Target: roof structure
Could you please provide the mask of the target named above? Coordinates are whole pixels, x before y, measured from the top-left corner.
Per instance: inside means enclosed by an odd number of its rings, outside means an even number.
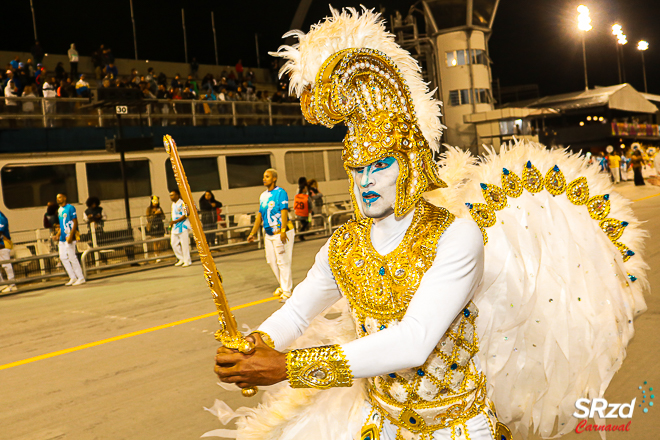
[[[566,111],[606,106],[610,109],[638,113],[655,113],[659,111],[653,101],[660,103],[660,96],[641,93],[636,90],[628,83],[618,85],[591,89],[582,91],[544,97],[535,99],[505,104],[502,108],[551,108],[560,111]]]

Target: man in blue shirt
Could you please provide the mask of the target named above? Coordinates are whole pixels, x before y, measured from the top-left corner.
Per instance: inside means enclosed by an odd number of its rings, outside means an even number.
[[[10,250],[12,246],[8,223],[8,220],[1,211],[0,214],[0,261],[6,261],[11,259]],[[1,265],[5,270],[8,280],[10,281],[14,279],[14,274],[12,264],[8,262]],[[18,290],[15,284],[5,286],[1,293],[6,293]],[[4,280],[0,271],[0,281],[4,281]]]
[[[171,245],[177,260],[176,266],[187,267],[192,264],[190,250],[190,244],[189,233],[191,229],[191,225],[187,215],[187,208],[184,202],[181,198],[178,190],[174,190],[170,192],[170,198],[172,202],[171,214],[172,218],[170,222],[171,232]]]
[[[65,284],[67,286],[84,284],[86,281],[83,274],[82,269],[76,255],[76,240],[78,229],[78,221],[75,207],[67,203],[67,197],[63,194],[57,194],[57,202],[60,207],[58,211],[59,223],[59,231],[56,231],[56,235],[59,235],[58,249],[61,262],[70,278],[69,282]]]
[[[290,297],[293,285],[291,268],[293,247],[295,235],[293,225],[288,218],[288,196],[285,190],[277,186],[277,171],[271,167],[263,173],[263,184],[268,189],[261,194],[259,211],[256,216],[255,223],[251,232],[248,237],[249,242],[254,241],[257,233],[263,222],[265,233],[265,250],[267,262],[278,280],[280,287],[274,291],[274,296],[280,296],[282,302]]]

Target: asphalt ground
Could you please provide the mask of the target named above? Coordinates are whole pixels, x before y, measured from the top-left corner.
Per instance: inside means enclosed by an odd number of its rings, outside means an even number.
[[[200,263],[187,268],[167,267],[91,281],[80,287],[59,287],[28,292],[0,298],[0,439],[25,440],[86,439],[197,439],[205,432],[222,427],[214,416],[202,409],[212,405],[215,398],[225,400],[231,407],[255,405],[258,401],[219,388],[213,370],[213,356],[218,345],[213,336],[217,326],[213,303],[201,273]],[[281,305],[270,294],[277,286],[261,250],[216,258],[237,322],[254,328]],[[609,402],[624,403],[643,396],[640,386],[651,396],[650,387],[660,387],[659,351],[660,341],[660,303],[657,296],[648,295],[648,311],[635,321],[636,335],[629,346],[627,359],[605,394]],[[651,234],[645,254],[651,269],[649,276],[652,287],[660,286],[660,274],[655,270],[660,264],[660,251],[656,239],[660,234],[660,189],[653,186],[637,188],[625,182],[617,190],[635,201],[633,208]],[[651,398],[644,405],[649,412],[636,407],[629,432],[608,433],[610,439],[660,439],[660,408],[647,406]],[[294,244],[294,283],[302,281],[324,239]],[[564,436],[570,439],[599,439],[595,432]]]

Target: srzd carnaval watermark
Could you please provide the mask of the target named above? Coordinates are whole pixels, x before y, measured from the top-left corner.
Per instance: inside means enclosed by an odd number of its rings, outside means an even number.
[[[581,433],[587,431],[629,431],[632,421],[622,421],[622,423],[592,424],[588,423],[588,419],[593,417],[596,413],[602,419],[631,419],[634,411],[635,403],[637,399],[636,397],[629,403],[622,404],[618,403],[608,403],[607,399],[598,398],[592,400],[583,398],[577,400],[575,404],[577,411],[573,413],[573,416],[581,420],[575,428],[575,433]]]

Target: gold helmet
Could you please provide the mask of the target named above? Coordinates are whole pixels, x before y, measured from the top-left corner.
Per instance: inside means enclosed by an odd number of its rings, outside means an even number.
[[[356,215],[361,216],[352,190],[354,183],[350,168],[363,167],[385,157],[396,157],[400,168],[394,210],[395,216],[402,216],[413,208],[424,192],[448,186],[438,177],[438,167],[433,158],[432,149],[437,150],[442,127],[438,119],[439,113],[438,103],[432,98],[419,74],[419,66],[410,54],[394,43],[392,34],[385,31],[379,15],[365,9],[361,15],[352,9],[339,12],[331,8],[334,16],[315,26],[308,34],[293,32],[301,40],[297,46],[280,48],[276,55],[289,59],[281,73],[291,72],[291,89],[300,96],[302,113],[308,122],[331,127],[343,121],[348,127],[342,158],[349,178]],[[304,78],[313,71],[316,78]],[[417,117],[420,110],[424,111],[424,117]]]

